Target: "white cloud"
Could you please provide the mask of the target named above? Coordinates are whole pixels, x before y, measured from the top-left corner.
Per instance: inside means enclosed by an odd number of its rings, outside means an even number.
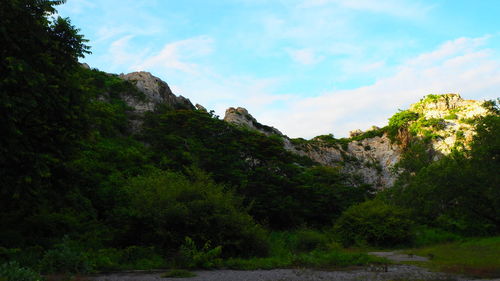
[[[366,129],[373,125],[382,126],[386,124],[386,120],[400,108],[406,108],[427,94],[456,93],[462,94],[467,98],[479,99],[484,98],[497,98],[500,85],[500,61],[491,50],[479,49],[481,38],[460,38],[453,41],[446,42],[434,51],[420,55],[399,66],[397,72],[392,76],[378,80],[374,84],[350,90],[335,91],[326,93],[318,97],[301,99],[287,103],[284,109],[278,112],[262,112],[262,118],[271,122],[279,129],[293,137],[312,137],[316,135],[331,133],[346,136],[349,131],[357,128]]]
[[[340,7],[355,10],[385,14],[396,17],[410,19],[421,19],[435,6],[431,5],[425,5],[417,1],[397,0],[379,0],[375,1],[371,0],[305,0],[299,5],[302,7],[316,7],[330,4],[334,4]]]
[[[150,56],[139,64],[132,67],[135,70],[140,70],[149,69],[157,67],[161,67],[170,69],[177,70],[191,74],[199,74],[200,70],[200,65],[191,61],[192,59],[207,55],[211,53],[213,49],[213,40],[207,36],[200,36],[166,44],[158,54]]]
[[[288,53],[294,61],[300,64],[307,65],[313,65],[318,63],[324,59],[324,57],[316,55],[314,50],[313,50],[309,48],[304,48],[306,49],[291,49],[287,50]]]

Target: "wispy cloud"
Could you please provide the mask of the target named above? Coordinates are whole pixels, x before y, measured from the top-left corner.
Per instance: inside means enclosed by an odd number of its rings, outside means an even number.
[[[287,50],[292,59],[296,62],[300,64],[307,65],[313,65],[323,60],[325,56],[318,56],[315,52],[315,51],[309,48],[304,48],[306,49],[291,49]]]
[[[141,70],[159,67],[182,71],[194,75],[199,74],[200,69],[198,64],[191,61],[196,58],[210,54],[213,50],[213,39],[207,36],[198,36],[200,37],[191,38],[166,44],[159,53],[148,57],[141,63],[132,67],[135,70]]]
[[[415,57],[400,65],[397,72],[393,75],[379,80],[371,85],[350,90],[328,92],[318,97],[301,99],[288,103],[284,111],[262,113],[265,119],[269,120],[284,132],[295,137],[307,137],[334,132],[342,136],[346,136],[349,130],[360,128],[365,129],[373,125],[385,125],[387,119],[399,108],[405,108],[427,94],[454,93],[460,93],[469,98],[494,98],[498,96],[497,90],[500,86],[500,61],[491,50],[478,48],[483,38],[460,38],[455,40],[444,43],[435,50]],[[281,117],[286,114],[286,118]]]
[[[305,0],[299,5],[302,7],[315,7],[335,4],[337,6],[354,10],[385,14],[391,16],[409,19],[422,19],[434,6],[417,1],[399,0],[380,0],[376,1],[368,0]]]

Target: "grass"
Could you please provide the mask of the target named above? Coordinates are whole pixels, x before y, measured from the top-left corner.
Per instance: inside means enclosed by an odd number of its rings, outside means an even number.
[[[196,274],[187,270],[181,269],[173,269],[161,275],[162,278],[184,278],[195,277],[196,275]]]
[[[235,258],[231,258],[224,261],[224,267],[244,270],[283,268],[304,267],[330,269],[341,267],[357,266],[375,263],[387,263],[387,259],[371,256],[364,252],[355,251],[349,251],[341,248],[338,244],[331,240],[328,234],[313,230],[300,230],[294,231],[273,232],[269,237],[271,247],[269,257],[256,257],[247,259]]]
[[[495,237],[470,239],[426,247],[418,249],[409,250],[406,252],[430,258],[430,261],[418,265],[428,266],[432,269],[451,273],[455,273],[484,278],[496,278],[500,277],[500,236]]]

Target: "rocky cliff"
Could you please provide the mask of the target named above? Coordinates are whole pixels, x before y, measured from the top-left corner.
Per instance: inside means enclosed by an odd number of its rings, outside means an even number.
[[[240,107],[226,109],[224,121],[248,129],[260,132],[268,136],[275,135],[279,136],[283,139],[284,147],[293,153],[307,157],[323,165],[338,167],[353,178],[357,179],[357,183],[365,183],[373,185],[376,189],[381,189],[391,186],[397,177],[394,167],[401,157],[409,138],[417,138],[425,140],[429,146],[428,152],[437,160],[443,155],[449,154],[453,149],[466,149],[474,134],[473,119],[490,114],[491,110],[481,101],[465,100],[456,94],[447,94],[443,95],[428,95],[402,113],[410,113],[414,118],[408,122],[404,128],[399,128],[399,136],[390,136],[389,127],[379,128],[375,127],[365,132],[358,130],[352,131],[349,138],[336,139],[331,135],[318,136],[310,140],[298,139],[290,139],[275,128],[261,124],[244,108]],[[126,103],[135,110],[135,114],[140,115],[147,111],[154,111],[160,105],[172,109],[185,109],[194,110],[195,106],[186,98],[174,95],[167,84],[163,81],[147,72],[135,72],[119,76],[123,79],[132,82],[145,97],[129,96],[124,97]],[[137,118],[132,125],[133,131],[139,128],[141,119]],[[198,110],[207,111],[203,106],[197,105]]]
[[[132,82],[140,92],[144,93],[146,99],[139,99],[133,96],[130,96],[125,99],[125,102],[139,113],[143,113],[147,111],[154,111],[158,105],[165,105],[173,109],[187,109],[194,110],[195,108],[190,101],[190,100],[182,96],[177,96],[173,94],[167,83],[147,72],[133,72],[131,73],[118,76],[125,80]]]
[[[258,131],[266,135],[277,135],[284,136],[280,131],[273,127],[267,126],[260,123],[250,114],[248,112],[245,108],[239,107],[235,108],[231,107],[226,110],[224,119],[223,120],[229,123],[242,127],[253,130]]]
[[[351,132],[350,138],[336,139],[331,135],[318,136],[310,140],[296,139],[290,139],[277,130],[259,123],[243,108],[231,108],[226,111],[225,121],[259,131],[267,135],[273,134],[282,136],[285,148],[294,153],[305,156],[323,165],[338,167],[345,173],[359,179],[361,183],[372,184],[376,189],[381,189],[391,186],[397,177],[394,167],[400,159],[405,147],[405,142],[388,136],[388,127],[382,128],[373,127],[368,131],[364,132],[357,130]],[[416,118],[408,123],[404,130],[409,137],[425,140],[429,145],[429,152],[436,160],[442,155],[448,154],[454,149],[465,149],[474,136],[473,119],[492,113],[482,101],[465,100],[456,94],[447,94],[445,95],[430,95],[410,107],[407,111],[413,113]]]

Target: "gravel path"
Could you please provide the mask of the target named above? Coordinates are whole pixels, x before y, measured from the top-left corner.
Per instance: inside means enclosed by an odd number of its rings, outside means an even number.
[[[386,273],[384,268],[375,268],[371,267],[346,271],[322,271],[306,269],[290,269],[256,270],[247,271],[233,270],[193,271],[198,276],[190,278],[160,278],[161,273],[118,273],[95,276],[89,276],[87,280],[98,281],[156,281],[160,280],[169,281],[176,281],[180,280],[193,281],[317,281],[363,281],[372,280],[377,281],[388,280],[433,280],[459,281],[474,280],[462,277],[449,275],[442,273],[431,272],[425,269],[414,266],[406,265],[389,265]]]

